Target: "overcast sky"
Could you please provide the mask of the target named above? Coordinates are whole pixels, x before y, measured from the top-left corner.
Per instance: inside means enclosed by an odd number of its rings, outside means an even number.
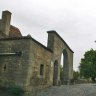
[[[86,51],[92,49],[90,48],[96,49],[96,43],[93,42],[96,40],[96,0],[0,0],[0,16],[3,10],[9,10],[12,14],[11,24],[17,27],[21,30],[23,36],[24,35],[31,34],[31,36],[46,46],[47,44],[47,35],[46,31],[50,30],[54,30],[58,32],[58,33],[66,42],[71,48],[74,52],[74,70],[77,70],[78,67],[81,59]]]

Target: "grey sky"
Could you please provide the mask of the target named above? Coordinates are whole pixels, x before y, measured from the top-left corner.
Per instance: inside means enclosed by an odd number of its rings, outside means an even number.
[[[1,16],[1,12],[5,10],[8,10],[12,12],[12,19],[11,24],[17,26],[21,31],[23,35],[31,34],[33,38],[34,38],[46,46],[47,44],[47,35],[46,31],[51,30],[56,30],[60,35],[72,49],[74,52],[74,69],[77,70],[77,68],[80,62],[80,60],[85,52],[85,51],[90,50],[90,48],[96,49],[96,45],[94,42],[96,39],[96,0],[1,0],[0,3],[0,14]]]

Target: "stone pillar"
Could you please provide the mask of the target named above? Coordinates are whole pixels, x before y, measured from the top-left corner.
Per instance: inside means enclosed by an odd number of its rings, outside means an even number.
[[[10,26],[11,17],[11,13],[8,11],[3,11],[2,14],[2,19],[1,23],[2,21],[1,26],[1,30],[5,35],[9,36]]]
[[[51,31],[47,31],[48,35],[47,47],[53,51],[54,51],[54,32],[57,32],[53,30],[49,30]]]

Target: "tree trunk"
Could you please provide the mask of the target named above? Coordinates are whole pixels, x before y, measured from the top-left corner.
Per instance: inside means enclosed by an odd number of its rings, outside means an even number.
[[[91,77],[91,79],[94,83],[96,81],[95,78],[96,77]]]

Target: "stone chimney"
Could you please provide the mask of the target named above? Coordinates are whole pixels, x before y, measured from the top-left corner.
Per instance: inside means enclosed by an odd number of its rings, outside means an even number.
[[[10,26],[11,17],[11,13],[8,11],[3,11],[2,14],[2,19],[1,23],[2,21],[1,26],[1,30],[5,35],[9,36]]]

